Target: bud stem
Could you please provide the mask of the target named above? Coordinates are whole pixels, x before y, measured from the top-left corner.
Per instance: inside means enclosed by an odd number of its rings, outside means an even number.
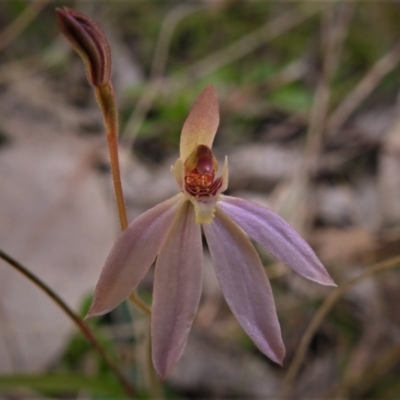
[[[107,84],[95,87],[95,93],[103,116],[109,150],[110,160],[114,186],[120,222],[121,230],[125,230],[128,225],[120,173],[118,150],[118,113],[116,105],[112,83],[109,81]]]

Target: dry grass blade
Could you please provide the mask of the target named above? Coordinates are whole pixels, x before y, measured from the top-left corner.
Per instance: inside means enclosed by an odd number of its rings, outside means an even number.
[[[168,55],[173,34],[176,28],[181,21],[188,16],[204,8],[205,7],[183,5],[179,5],[174,8],[167,15],[163,22],[158,36],[151,68],[149,80],[140,97],[133,113],[129,119],[122,133],[123,136],[129,137],[130,141],[130,146],[132,146],[135,139],[148,111],[151,107],[156,96],[163,81],[162,79],[168,59]]]
[[[177,24],[185,17],[202,8],[196,7],[188,8],[179,6],[172,16],[166,18],[160,33],[152,65],[152,73],[149,84],[145,88],[143,94],[140,98],[133,114],[126,125],[122,135],[130,137],[131,142],[135,139],[148,111],[151,107],[156,96],[162,88],[165,92],[176,91],[181,89],[194,81],[209,75],[221,68],[251,53],[267,42],[285,33],[306,20],[318,11],[313,8],[300,13],[298,9],[289,11],[268,22],[260,28],[222,49],[210,54],[187,68],[184,72],[184,77],[181,72],[169,78],[163,78],[162,73],[166,64],[170,40]],[[156,65],[161,61],[161,66]],[[165,35],[166,39],[161,37]]]
[[[260,28],[259,28],[235,42],[218,51],[214,52],[188,67],[184,73],[184,78],[180,72],[173,79],[171,83],[175,90],[186,86],[189,82],[203,78],[251,53],[267,42],[276,38],[305,21],[317,12],[317,8],[312,8],[305,10],[301,10],[295,8],[280,15],[274,19],[269,21]]]
[[[376,88],[383,78],[397,66],[400,61],[400,42],[397,42],[395,46],[375,63],[369,71],[353,90],[340,104],[334,111],[329,118],[327,124],[327,129],[328,135],[333,135],[346,121],[368,95]]]
[[[314,157],[319,154],[326,122],[326,118],[329,108],[331,93],[331,81],[339,64],[344,40],[354,11],[354,5],[350,3],[338,4],[332,3],[327,5],[322,15],[322,29],[321,50],[323,58],[323,63],[322,74],[318,83],[313,103],[310,113],[309,129],[308,127],[306,150],[309,156]]]
[[[169,50],[174,32],[179,23],[185,18],[196,12],[204,9],[204,6],[195,6],[184,4],[180,4],[171,10],[167,15],[162,24],[157,40],[151,67],[150,76],[150,81],[157,79],[163,75],[167,63]]]
[[[330,311],[336,303],[346,292],[348,290],[360,282],[377,274],[397,267],[400,263],[400,256],[398,256],[373,265],[368,268],[360,275],[344,283],[331,293],[331,294],[320,307],[312,320],[303,336],[292,361],[288,369],[282,385],[281,399],[287,399],[291,392],[294,380],[300,368],[312,338],[325,317]]]
[[[290,215],[296,214],[295,220],[290,221],[296,225],[297,229],[303,230],[307,230],[313,216],[312,211],[313,208],[306,205],[312,200],[309,195],[310,177],[317,167],[317,163],[320,159],[323,138],[323,134],[326,124],[326,117],[328,113],[331,94],[331,81],[339,63],[343,44],[353,12],[354,6],[351,4],[340,4],[332,3],[325,6],[321,15],[321,24],[322,36],[320,49],[322,61],[322,69],[321,73],[314,96],[310,112],[303,165],[297,172],[290,190],[289,190],[285,201],[286,205],[290,198],[297,198],[296,202],[297,204],[296,208],[289,211]]]

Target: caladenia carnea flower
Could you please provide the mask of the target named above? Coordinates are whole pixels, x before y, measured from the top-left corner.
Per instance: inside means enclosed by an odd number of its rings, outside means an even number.
[[[255,203],[238,198],[222,195],[228,185],[227,158],[219,174],[218,164],[211,150],[213,141],[219,122],[218,102],[213,87],[208,85],[200,95],[193,106],[183,126],[180,144],[180,157],[172,168],[180,193],[147,211],[134,220],[116,241],[102,271],[88,316],[100,315],[110,311],[123,301],[138,284],[156,259],[151,325],[153,365],[161,378],[165,379],[183,352],[200,300],[202,280],[202,228],[204,233],[220,285],[229,306],[243,328],[262,352],[278,364],[282,364],[285,352],[271,288],[260,259],[246,234],[266,248],[276,257],[305,277],[320,284],[335,286],[333,281],[313,251],[291,226],[275,213]]]

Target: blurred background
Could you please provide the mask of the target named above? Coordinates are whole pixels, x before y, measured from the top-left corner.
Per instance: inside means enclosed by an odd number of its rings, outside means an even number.
[[[129,220],[178,191],[169,169],[178,157],[179,133],[193,101],[207,84],[214,84],[220,100],[221,121],[214,148],[219,160],[228,154],[230,170],[229,194],[253,200],[273,209],[291,223],[313,247],[339,286],[338,291],[304,280],[259,249],[273,289],[287,353],[283,369],[263,356],[241,329],[222,297],[209,256],[205,254],[203,296],[185,353],[162,390],[168,399],[237,398],[400,399],[400,277],[398,269],[400,250],[400,4],[396,2],[268,2],[264,0],[142,1],[27,1],[7,0],[0,2],[0,249],[12,255],[56,291],[74,310],[84,316],[103,263],[119,230],[102,119],[81,61],[61,35],[56,24],[55,7],[69,6],[88,15],[102,27],[110,42],[113,58],[113,80],[120,110],[120,157]],[[122,396],[118,383],[103,361],[67,318],[38,288],[0,259],[0,397],[8,399],[37,398],[117,398]],[[110,314],[86,321],[144,399],[155,397],[145,373],[147,318],[126,303]],[[152,270],[138,289],[142,297],[151,304]]]

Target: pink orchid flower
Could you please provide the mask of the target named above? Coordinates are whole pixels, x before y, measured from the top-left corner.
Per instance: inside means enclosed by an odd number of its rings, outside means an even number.
[[[208,245],[219,282],[228,305],[245,331],[261,351],[276,363],[282,364],[285,352],[271,288],[259,256],[245,233],[266,248],[277,258],[305,277],[320,284],[335,286],[333,281],[313,251],[291,226],[275,213],[255,203],[238,198],[222,195],[228,185],[228,167],[226,158],[220,175],[216,176],[218,165],[211,149],[219,122],[219,109],[216,94],[212,86],[207,86],[196,100],[182,129],[180,145],[180,157],[172,168],[180,193],[149,210],[135,219],[116,241],[101,273],[88,316],[100,315],[109,312],[122,302],[138,285],[156,258],[154,289],[151,320],[152,350],[153,365],[161,378],[165,380],[182,354],[200,301],[202,281],[202,227]]]

